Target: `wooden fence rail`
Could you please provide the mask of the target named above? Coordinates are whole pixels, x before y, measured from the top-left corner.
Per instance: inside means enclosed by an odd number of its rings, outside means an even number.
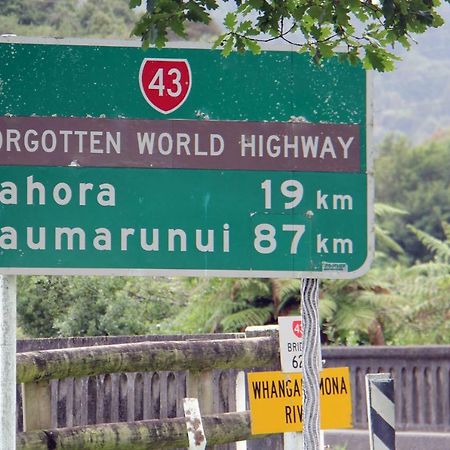
[[[206,429],[209,446],[250,438],[250,427],[248,413],[208,415],[214,412],[214,394],[215,380],[213,370],[241,369],[269,367],[279,358],[276,337],[249,337],[249,338],[128,343],[120,344],[24,352],[17,354],[17,381],[22,384],[23,432],[18,435],[17,450],[62,449],[131,449],[174,448],[187,446],[186,422],[184,418],[166,418],[162,420],[152,420],[57,429],[51,429],[54,415],[54,404],[52,400],[55,380],[75,379],[86,380],[93,377],[126,374],[124,391],[128,391],[128,382],[137,378],[138,373],[187,372],[185,395],[199,397],[202,413],[206,415]],[[89,407],[84,403],[79,414],[88,413]],[[171,383],[176,393],[180,383]],[[95,389],[97,398],[101,390]],[[177,415],[179,408],[171,413]],[[133,400],[132,396],[128,396],[129,401]]]
[[[199,371],[215,369],[226,369],[230,368],[243,369],[253,367],[266,367],[272,365],[278,356],[277,346],[271,337],[258,337],[254,338],[231,340],[189,341],[144,342],[140,343],[51,350],[43,352],[29,352],[17,354],[17,383],[28,383],[46,380],[98,375],[102,374],[147,371]]]
[[[153,450],[181,448],[185,448],[189,446],[186,428],[186,420],[182,418],[174,418],[173,419],[142,421],[131,423],[118,423],[59,429],[19,433],[17,439],[17,449],[24,450],[129,450]],[[208,445],[216,445],[250,439],[263,438],[263,435],[251,436],[250,427],[250,418],[248,412],[203,416],[202,420]]]

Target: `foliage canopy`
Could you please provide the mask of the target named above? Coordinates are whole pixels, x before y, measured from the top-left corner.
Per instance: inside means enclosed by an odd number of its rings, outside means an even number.
[[[187,292],[181,279],[145,277],[134,278],[120,277],[20,276],[18,280],[18,321],[23,333],[29,336],[38,337],[66,336],[131,335],[158,332],[158,322],[179,312],[180,308],[187,303]]]
[[[450,222],[450,181],[449,177],[450,169],[450,139],[432,139],[419,146],[412,146],[406,139],[390,136],[381,144],[380,154],[375,163],[376,193],[377,201],[382,202],[407,211],[404,215],[392,215],[384,224],[387,229],[405,251],[411,262],[429,260],[430,256],[423,245],[406,225],[411,225],[439,239],[444,239],[444,233],[441,226],[441,222]]]
[[[329,0],[224,0],[230,10],[224,20],[226,32],[219,36],[214,45],[222,47],[225,56],[234,49],[241,52],[249,50],[257,54],[260,50],[259,42],[268,42],[278,39],[296,46],[302,51],[309,51],[316,62],[336,55],[338,47],[344,47],[344,52],[339,53],[340,58],[355,63],[361,59],[365,67],[384,71],[393,69],[393,61],[398,58],[391,51],[397,43],[408,49],[413,40],[412,33],[424,33],[429,27],[440,27],[444,22],[437,10],[441,0],[351,0],[347,1]],[[166,44],[169,28],[182,38],[186,35],[186,23],[191,22],[209,23],[210,19],[210,12],[219,8],[218,0],[129,0],[131,9],[145,4],[146,10],[133,29],[133,34],[141,36],[144,46],[154,45],[160,48]]]

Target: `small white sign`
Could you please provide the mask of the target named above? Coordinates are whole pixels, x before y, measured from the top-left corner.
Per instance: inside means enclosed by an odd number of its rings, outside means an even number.
[[[292,373],[295,372],[302,372],[302,357],[303,335],[300,316],[287,316],[278,318],[279,328],[279,333],[280,355],[282,372]]]

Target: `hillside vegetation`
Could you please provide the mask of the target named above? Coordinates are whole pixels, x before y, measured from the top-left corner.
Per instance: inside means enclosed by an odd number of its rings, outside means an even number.
[[[398,62],[395,71],[382,74],[374,73],[374,89],[373,96],[374,104],[375,140],[378,142],[389,133],[402,133],[413,143],[419,143],[434,134],[440,134],[450,127],[450,4],[445,4],[442,9],[442,14],[446,22],[441,28],[431,30],[417,38],[418,44],[413,46],[410,51],[400,51],[403,60]]]
[[[20,36],[73,37],[123,39],[129,39],[132,28],[139,16],[139,11],[129,10],[129,0],[0,0],[0,34],[15,34]],[[210,39],[212,35],[218,34],[218,28],[214,22],[207,26],[200,23],[196,23],[191,25],[187,31],[188,38],[195,41]],[[174,40],[173,33],[168,36]]]

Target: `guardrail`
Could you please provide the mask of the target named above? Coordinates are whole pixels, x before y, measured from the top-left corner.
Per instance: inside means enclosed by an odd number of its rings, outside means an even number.
[[[111,338],[83,338],[24,341],[18,342],[18,350],[29,350],[17,354],[18,383],[23,383],[23,413],[25,424],[18,418],[18,430],[28,430],[19,436],[23,441],[33,429],[54,429],[45,435],[68,440],[56,428],[74,427],[88,434],[86,426],[114,422],[134,422],[183,417],[182,398],[189,396],[200,398],[202,414],[208,415],[206,427],[221,420],[220,414],[236,411],[237,398],[236,387],[239,371],[251,368],[275,369],[278,365],[278,343],[275,337],[247,337],[242,333],[228,335],[115,337]],[[366,373],[390,372],[395,379],[397,430],[450,431],[449,390],[450,366],[450,346],[432,346],[428,347],[361,347],[347,348],[323,347],[323,355],[327,366],[350,366],[353,395],[353,419],[355,428],[365,428],[367,424],[365,404],[364,379]],[[243,413],[232,416],[240,430],[248,417]],[[238,438],[248,439],[249,427]],[[235,447],[222,445],[215,448],[226,449]],[[98,425],[104,435],[106,425]],[[19,413],[22,408],[21,399],[19,395]],[[222,434],[218,442],[225,442]],[[275,449],[273,441],[268,448]],[[51,347],[61,348],[42,351]]]

